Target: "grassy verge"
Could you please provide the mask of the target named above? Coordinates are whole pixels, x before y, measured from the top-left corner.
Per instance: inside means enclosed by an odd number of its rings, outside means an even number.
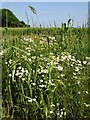
[[[31,28],[29,29],[8,29],[3,32],[4,35],[2,39],[3,43],[2,60],[3,69],[2,76],[3,81],[2,81],[3,109],[2,118],[19,120],[20,119],[25,120],[23,119],[30,120],[76,120],[89,119],[89,109],[90,105],[89,101],[89,79],[90,59],[88,51],[88,32],[86,28],[70,28],[66,29],[50,28]]]

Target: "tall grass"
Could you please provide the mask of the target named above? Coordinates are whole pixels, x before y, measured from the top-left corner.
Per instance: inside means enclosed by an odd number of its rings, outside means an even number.
[[[4,35],[2,39],[3,41],[3,48],[2,63],[3,67],[2,72],[2,95],[3,104],[2,102],[3,108],[2,106],[3,111],[2,118],[5,119],[11,119],[20,120],[18,119],[27,120],[76,120],[89,119],[89,109],[90,105],[89,101],[89,78],[90,58],[88,52],[88,30],[85,28],[67,28],[69,29],[61,28],[32,28],[28,29],[18,29],[20,30],[13,29],[9,29],[3,33]]]

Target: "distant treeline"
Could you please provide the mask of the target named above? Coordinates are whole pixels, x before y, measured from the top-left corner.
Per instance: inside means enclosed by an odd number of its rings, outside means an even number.
[[[15,16],[11,10],[7,9],[0,9],[0,27],[26,27],[27,25],[22,21],[21,21]]]

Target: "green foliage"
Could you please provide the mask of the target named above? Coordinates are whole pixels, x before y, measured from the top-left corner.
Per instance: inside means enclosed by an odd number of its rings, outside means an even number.
[[[2,117],[3,119],[28,120],[79,120],[90,119],[89,114],[90,101],[89,98],[89,79],[90,61],[90,57],[88,53],[88,29],[84,28],[67,28],[69,29],[63,28],[31,28],[27,29],[25,28],[21,29],[21,28],[17,30],[16,28],[5,30],[3,31],[4,35],[2,39],[3,43],[2,60],[3,69],[2,76],[2,86],[3,112]]]
[[[0,9],[0,15],[3,15],[1,16],[2,20],[2,25],[0,25],[0,26],[5,27],[25,27],[26,25],[23,21],[19,21],[19,19],[15,16],[11,10],[7,9]]]

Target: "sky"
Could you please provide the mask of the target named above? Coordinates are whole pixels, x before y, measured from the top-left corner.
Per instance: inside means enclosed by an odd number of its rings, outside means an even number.
[[[62,22],[65,23],[63,22],[67,23],[68,19],[70,18],[74,20],[74,27],[81,26],[82,26],[83,22],[85,23],[87,21],[88,15],[88,2],[2,2],[2,8],[7,8],[11,10],[12,10],[13,13],[18,17],[20,21],[25,21],[23,22],[27,23],[27,18],[25,13],[26,11],[29,19],[29,23],[32,27],[32,20],[33,18],[33,23],[37,26],[39,25],[39,21],[43,26],[50,26],[50,23],[53,27],[54,23],[54,20],[58,27],[61,26]],[[29,8],[28,5],[29,7],[29,5],[35,8],[37,12],[37,15],[33,14]]]

